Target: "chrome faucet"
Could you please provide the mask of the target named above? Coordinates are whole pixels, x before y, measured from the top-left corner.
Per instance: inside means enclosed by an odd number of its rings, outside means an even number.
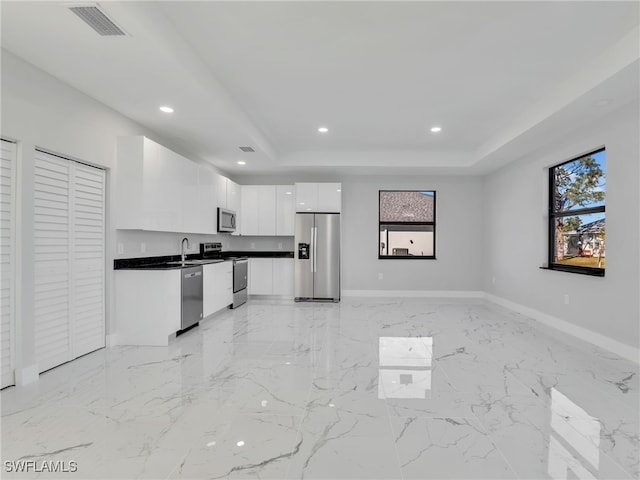
[[[187,237],[186,237],[182,239],[181,244],[181,261],[184,263],[186,259],[185,248],[185,240],[187,249],[190,249],[190,243]]]

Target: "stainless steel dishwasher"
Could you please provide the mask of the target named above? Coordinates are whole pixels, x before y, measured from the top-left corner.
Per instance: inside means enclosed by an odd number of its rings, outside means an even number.
[[[248,257],[232,257],[233,265],[233,301],[232,308],[236,308],[246,303],[248,295],[247,296],[248,276]]]
[[[184,268],[180,271],[182,275],[181,290],[181,329],[184,330],[198,323],[203,317],[203,285],[202,266],[195,266],[193,267]]]

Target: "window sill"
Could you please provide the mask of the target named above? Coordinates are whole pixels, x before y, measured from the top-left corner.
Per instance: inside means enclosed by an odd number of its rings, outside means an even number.
[[[385,260],[410,260],[414,259],[425,260],[436,260],[436,256],[430,256],[398,255],[391,255],[389,256],[379,256],[378,259]]]
[[[572,273],[590,276],[605,277],[605,269],[601,268],[588,268],[575,266],[565,265],[561,265],[553,264],[550,266],[543,266],[539,267],[540,269],[547,270],[559,271],[568,273]]]

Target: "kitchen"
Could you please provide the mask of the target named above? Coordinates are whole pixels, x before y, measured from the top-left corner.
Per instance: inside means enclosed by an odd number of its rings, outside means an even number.
[[[106,2],[99,6],[126,34],[118,37],[101,37],[65,6],[51,2],[2,2],[2,158],[12,158],[10,180],[1,184],[14,220],[2,266],[12,327],[10,355],[3,357],[2,424],[3,461],[56,459],[45,453],[68,449],[63,459],[77,461],[83,478],[163,478],[258,475],[265,478],[448,477],[558,478],[557,468],[603,478],[637,477],[637,416],[631,403],[637,393],[638,281],[638,97],[637,4],[580,2],[507,3],[377,2]],[[65,340],[49,362],[41,321],[69,319],[85,306],[61,299],[76,280],[43,282],[42,249],[61,246],[41,233],[42,183],[40,174],[46,162],[58,169],[71,160],[72,194],[97,184],[104,200],[88,220],[103,225],[98,252],[81,265],[80,274],[101,306],[99,331],[65,326],[81,347]],[[607,273],[604,279],[547,270],[545,264],[548,168],[605,144],[607,151]],[[295,214],[308,204],[299,185],[325,185],[340,213],[340,302],[295,302],[295,262],[311,241],[295,239]],[[430,191],[437,195],[434,259],[380,259],[380,191]],[[144,271],[115,268],[134,259],[162,258],[173,263],[203,258],[205,246],[223,256],[248,256],[247,302],[234,307],[231,262],[203,264],[203,320],[181,329],[180,268],[145,272],[155,278],[122,282],[120,276]],[[152,144],[166,153],[145,186],[144,163],[122,162],[119,140]],[[452,445],[437,459],[427,451],[414,462],[430,433]],[[218,232],[218,208],[236,213],[236,232]],[[95,223],[71,223],[67,233],[94,233]],[[489,408],[481,401],[506,389],[506,403]],[[511,406],[527,420],[514,429],[509,423]],[[559,381],[555,388],[541,388],[536,374]],[[588,425],[590,433],[575,440],[575,424]],[[628,435],[609,429],[616,424],[631,425]],[[143,315],[128,307],[134,303],[155,311]],[[516,451],[522,441],[531,442],[529,452]],[[221,289],[204,289],[211,279]]]

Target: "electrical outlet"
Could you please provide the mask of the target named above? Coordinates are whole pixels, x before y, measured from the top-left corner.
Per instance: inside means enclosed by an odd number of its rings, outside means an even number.
[[[255,249],[255,242],[251,242],[250,244],[250,248],[253,249]]]
[[[378,273],[378,280],[383,280],[383,273]]]
[[[119,242],[117,245],[117,253],[120,255],[124,253],[124,247],[123,243]]]
[[[568,294],[564,294],[563,297],[563,301],[565,305],[569,305],[570,301],[569,299],[569,295]]]
[[[141,242],[141,248],[140,246],[141,252],[141,253],[145,253],[146,251],[146,244],[145,242]]]
[[[278,244],[278,249],[281,250],[283,249],[283,245],[280,241]]]

